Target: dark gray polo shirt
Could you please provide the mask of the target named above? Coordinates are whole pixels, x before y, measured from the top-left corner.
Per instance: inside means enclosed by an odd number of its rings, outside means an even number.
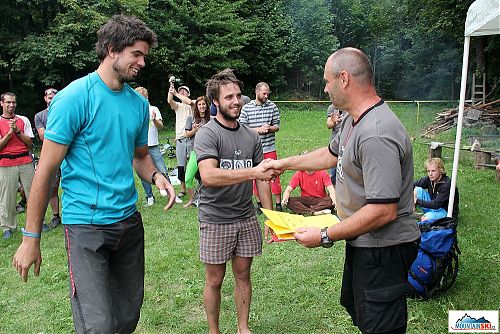
[[[199,129],[195,138],[194,147],[198,162],[212,158],[218,160],[218,168],[227,169],[240,169],[251,168],[259,164],[263,159],[263,152],[260,138],[257,133],[244,125],[238,123],[237,128],[227,128],[215,119]],[[249,218],[255,214],[252,201],[252,180],[233,185],[221,187],[207,187],[202,185],[200,192],[199,221],[207,223],[234,223]]]
[[[367,204],[382,204],[397,203],[397,217],[395,221],[391,222],[380,228],[347,241],[351,245],[357,247],[385,247],[413,241],[417,239],[420,234],[413,213],[413,160],[411,143],[406,130],[399,120],[386,103],[381,101],[361,115],[355,124],[349,114],[342,124],[340,136],[336,136],[330,144],[329,149],[332,154],[338,157],[336,193],[337,201],[337,212],[340,219],[346,219]]]

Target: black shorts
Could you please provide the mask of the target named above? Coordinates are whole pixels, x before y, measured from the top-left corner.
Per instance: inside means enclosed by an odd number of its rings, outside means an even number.
[[[407,317],[406,293],[408,288],[407,281],[408,270],[416,257],[418,248],[418,241],[393,246],[376,248],[363,248],[346,245],[346,254],[341,292],[340,302],[346,309],[351,316],[354,325],[358,327],[362,333],[406,333]]]

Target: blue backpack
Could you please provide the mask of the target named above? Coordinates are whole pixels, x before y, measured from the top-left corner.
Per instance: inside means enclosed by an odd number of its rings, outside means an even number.
[[[427,299],[450,288],[455,281],[458,273],[458,256],[460,252],[458,245],[456,228],[457,224],[456,218],[450,217],[441,218],[441,219],[418,222],[421,233],[421,241],[419,247],[417,256],[408,273],[408,281],[412,288],[411,296]]]

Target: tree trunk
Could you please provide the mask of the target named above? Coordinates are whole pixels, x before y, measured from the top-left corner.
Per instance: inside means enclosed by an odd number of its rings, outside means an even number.
[[[487,43],[487,36],[480,36],[476,37],[476,52],[477,70],[477,74],[482,76],[482,74],[486,72],[487,68],[486,67],[486,55],[485,50]]]

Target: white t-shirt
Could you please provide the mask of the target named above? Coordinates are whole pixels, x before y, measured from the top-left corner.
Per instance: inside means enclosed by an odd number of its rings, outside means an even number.
[[[158,108],[154,106],[149,105],[149,111],[150,117],[149,121],[148,140],[148,146],[154,146],[159,145],[158,132],[158,131],[153,121],[154,119],[158,120],[162,120],[162,117],[160,112]]]
[[[176,135],[175,139],[177,140],[181,139],[186,138],[185,133],[185,128],[186,120],[189,115],[192,115],[192,110],[190,105],[184,103],[174,102],[177,104],[177,108],[175,109],[176,119],[176,123],[175,127],[176,131]]]

